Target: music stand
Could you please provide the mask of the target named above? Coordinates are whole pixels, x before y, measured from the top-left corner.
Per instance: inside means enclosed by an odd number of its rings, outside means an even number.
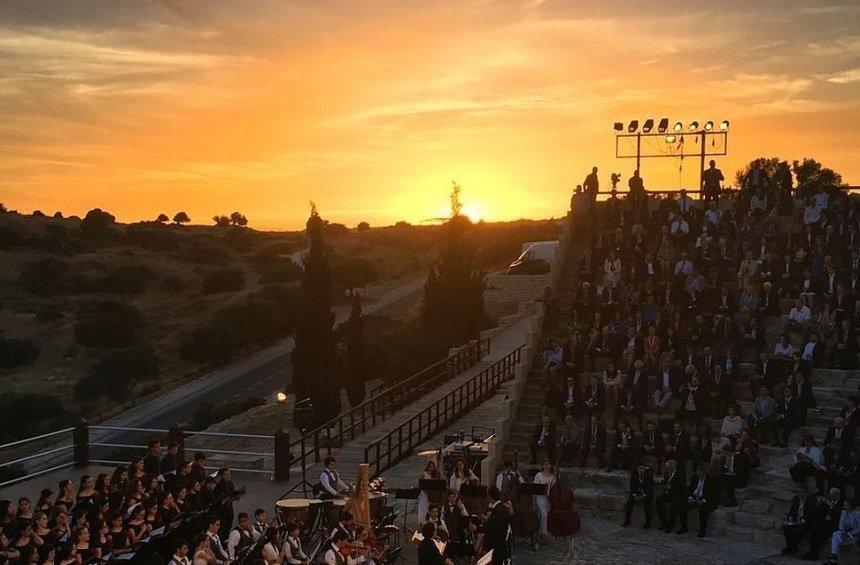
[[[450,541],[446,547],[446,548],[454,557],[468,557],[474,555],[475,550],[473,544],[461,541]]]
[[[420,493],[420,488],[403,488],[399,489],[395,489],[395,500],[405,500],[405,507],[403,515],[403,531],[409,533],[413,532],[407,526],[407,520],[409,504],[409,500],[417,500]],[[419,518],[419,524],[421,521]],[[422,478],[419,483],[423,480]]]
[[[519,487],[520,491],[520,494],[539,495],[547,495],[547,484],[528,482],[521,482]]]

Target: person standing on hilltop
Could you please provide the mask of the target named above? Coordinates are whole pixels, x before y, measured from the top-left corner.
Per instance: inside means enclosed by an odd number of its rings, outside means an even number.
[[[722,171],[715,166],[715,160],[709,160],[709,168],[702,172],[702,189],[704,200],[707,202],[711,200],[718,201],[721,188],[721,182],[725,180]]]
[[[597,195],[599,190],[598,167],[594,166],[590,174],[587,175],[583,183],[583,188],[585,192],[590,198],[592,202],[596,201]]]

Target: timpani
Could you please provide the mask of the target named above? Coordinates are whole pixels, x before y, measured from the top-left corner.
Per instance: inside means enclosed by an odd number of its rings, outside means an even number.
[[[311,500],[307,499],[297,499],[286,499],[277,501],[276,506],[277,514],[282,524],[288,524],[294,522],[304,525],[308,524],[310,516],[310,510]]]

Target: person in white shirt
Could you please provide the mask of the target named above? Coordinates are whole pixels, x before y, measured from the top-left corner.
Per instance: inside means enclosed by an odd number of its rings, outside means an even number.
[[[681,213],[688,213],[692,209],[693,205],[693,201],[687,194],[686,190],[682,189],[680,192],[680,195],[676,202],[677,206]]]
[[[818,223],[820,219],[820,210],[811,200],[804,210],[803,220],[806,225],[813,225]]]
[[[205,533],[209,540],[209,552],[214,556],[216,565],[229,561],[229,553],[223,545],[218,535],[221,523],[220,519],[217,517],[210,517],[207,529]],[[195,561],[197,560],[197,556],[195,553]]]
[[[670,226],[670,231],[671,235],[676,236],[685,236],[689,234],[689,224],[684,217],[676,217]]]
[[[466,461],[461,458],[455,461],[454,468],[448,483],[449,488],[454,490],[459,493],[460,491],[460,487],[464,484],[477,484],[479,480],[475,474],[466,465]]]
[[[693,271],[693,263],[688,257],[686,252],[682,252],[681,257],[676,263],[674,270],[674,276],[689,276]]]
[[[709,207],[705,214],[705,220],[715,226],[719,224],[721,217],[721,213],[718,207],[717,201],[713,200],[709,202]]]
[[[287,525],[287,536],[282,549],[282,558],[283,562],[289,565],[304,565],[308,563],[308,558],[302,549],[300,535],[300,525],[294,522]]]
[[[266,511],[262,509],[257,508],[254,513],[255,521],[252,527],[256,534],[255,540],[257,539],[265,533],[268,527],[266,517]]]
[[[541,541],[544,541],[549,534],[548,527],[548,514],[550,507],[550,503],[548,495],[534,495],[534,499],[535,509],[539,522]],[[541,470],[535,476],[533,482],[537,484],[542,484],[547,485],[547,493],[556,480],[556,475],[551,463],[548,459],[544,459],[541,465]]]
[[[325,468],[320,475],[319,479],[322,486],[321,499],[328,499],[347,496],[349,491],[349,487],[346,483],[342,481],[336,469],[336,459],[331,456],[327,456],[324,461]]]
[[[741,416],[737,414],[736,406],[730,402],[726,407],[727,413],[723,420],[720,433],[723,438],[739,437],[741,433],[746,426],[746,421]]]
[[[823,488],[826,475],[826,469],[824,456],[822,451],[817,445],[814,439],[810,434],[803,436],[803,445],[795,451],[795,456],[796,462],[789,470],[791,476],[794,481],[799,484],[804,484],[808,476],[814,476],[819,492],[824,492]]]
[[[348,537],[343,532],[337,532],[332,540],[332,546],[325,552],[323,560],[326,565],[356,565],[365,561],[363,556],[354,557],[352,556],[344,556],[341,550],[345,548],[349,543]]]
[[[280,548],[280,542],[277,528],[271,526],[264,535],[265,542],[261,551],[261,555],[264,565],[280,565],[282,552]]]
[[[495,483],[497,489],[502,493],[506,492],[508,486],[514,482],[523,482],[523,479],[511,460],[504,460],[504,469],[498,473]]]
[[[168,563],[168,565],[190,565],[191,561],[187,556],[189,552],[188,542],[183,541],[179,541],[176,545],[172,558]]]
[[[788,324],[790,329],[798,331],[803,331],[808,325],[811,318],[811,311],[809,307],[805,305],[801,299],[797,299],[793,308],[789,311]]]
[[[794,357],[796,350],[792,344],[790,343],[788,334],[781,334],[779,341],[774,348],[774,357],[781,359],[791,359]]]

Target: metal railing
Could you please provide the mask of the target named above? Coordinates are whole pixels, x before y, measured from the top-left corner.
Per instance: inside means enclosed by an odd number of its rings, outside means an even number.
[[[306,432],[298,439],[289,444],[292,460],[300,462],[303,484],[309,458],[316,464],[320,461],[322,451],[330,455],[333,448],[342,446],[347,441],[351,441],[371,428],[384,421],[401,408],[479,363],[490,351],[490,337],[480,340],[473,340],[452,355],[423,369],[417,373],[392,384],[384,385],[373,390],[369,399],[316,428]]]
[[[521,351],[524,346],[520,346],[426,408],[367,446],[364,452],[364,461],[369,463],[372,476],[376,476],[410,455],[415,448],[439,433],[470,410],[490,397],[502,383],[512,378],[521,360]]]
[[[21,476],[0,483],[1,488],[72,466],[83,467],[91,464],[114,465],[128,465],[130,461],[107,458],[95,458],[90,455],[91,449],[119,449],[136,451],[145,454],[148,448],[143,444],[104,440],[99,437],[110,433],[135,434],[149,434],[149,439],[165,439],[179,444],[180,457],[184,459],[185,439],[190,436],[237,438],[272,441],[274,449],[270,452],[204,448],[200,450],[207,454],[274,459],[274,471],[270,470],[242,467],[230,467],[232,471],[274,475],[276,480],[287,480],[289,472],[289,436],[284,432],[278,432],[273,435],[241,434],[221,432],[197,431],[186,430],[177,425],[167,429],[101,425],[90,425],[83,419],[75,426],[0,445],[0,451],[14,450],[21,451],[29,445],[70,433],[72,442],[68,444],[50,446],[16,458],[0,462],[0,468],[41,460],[43,464],[41,468],[34,469]],[[69,460],[58,455],[67,451],[72,451]],[[91,436],[92,431],[96,432],[96,441]]]

